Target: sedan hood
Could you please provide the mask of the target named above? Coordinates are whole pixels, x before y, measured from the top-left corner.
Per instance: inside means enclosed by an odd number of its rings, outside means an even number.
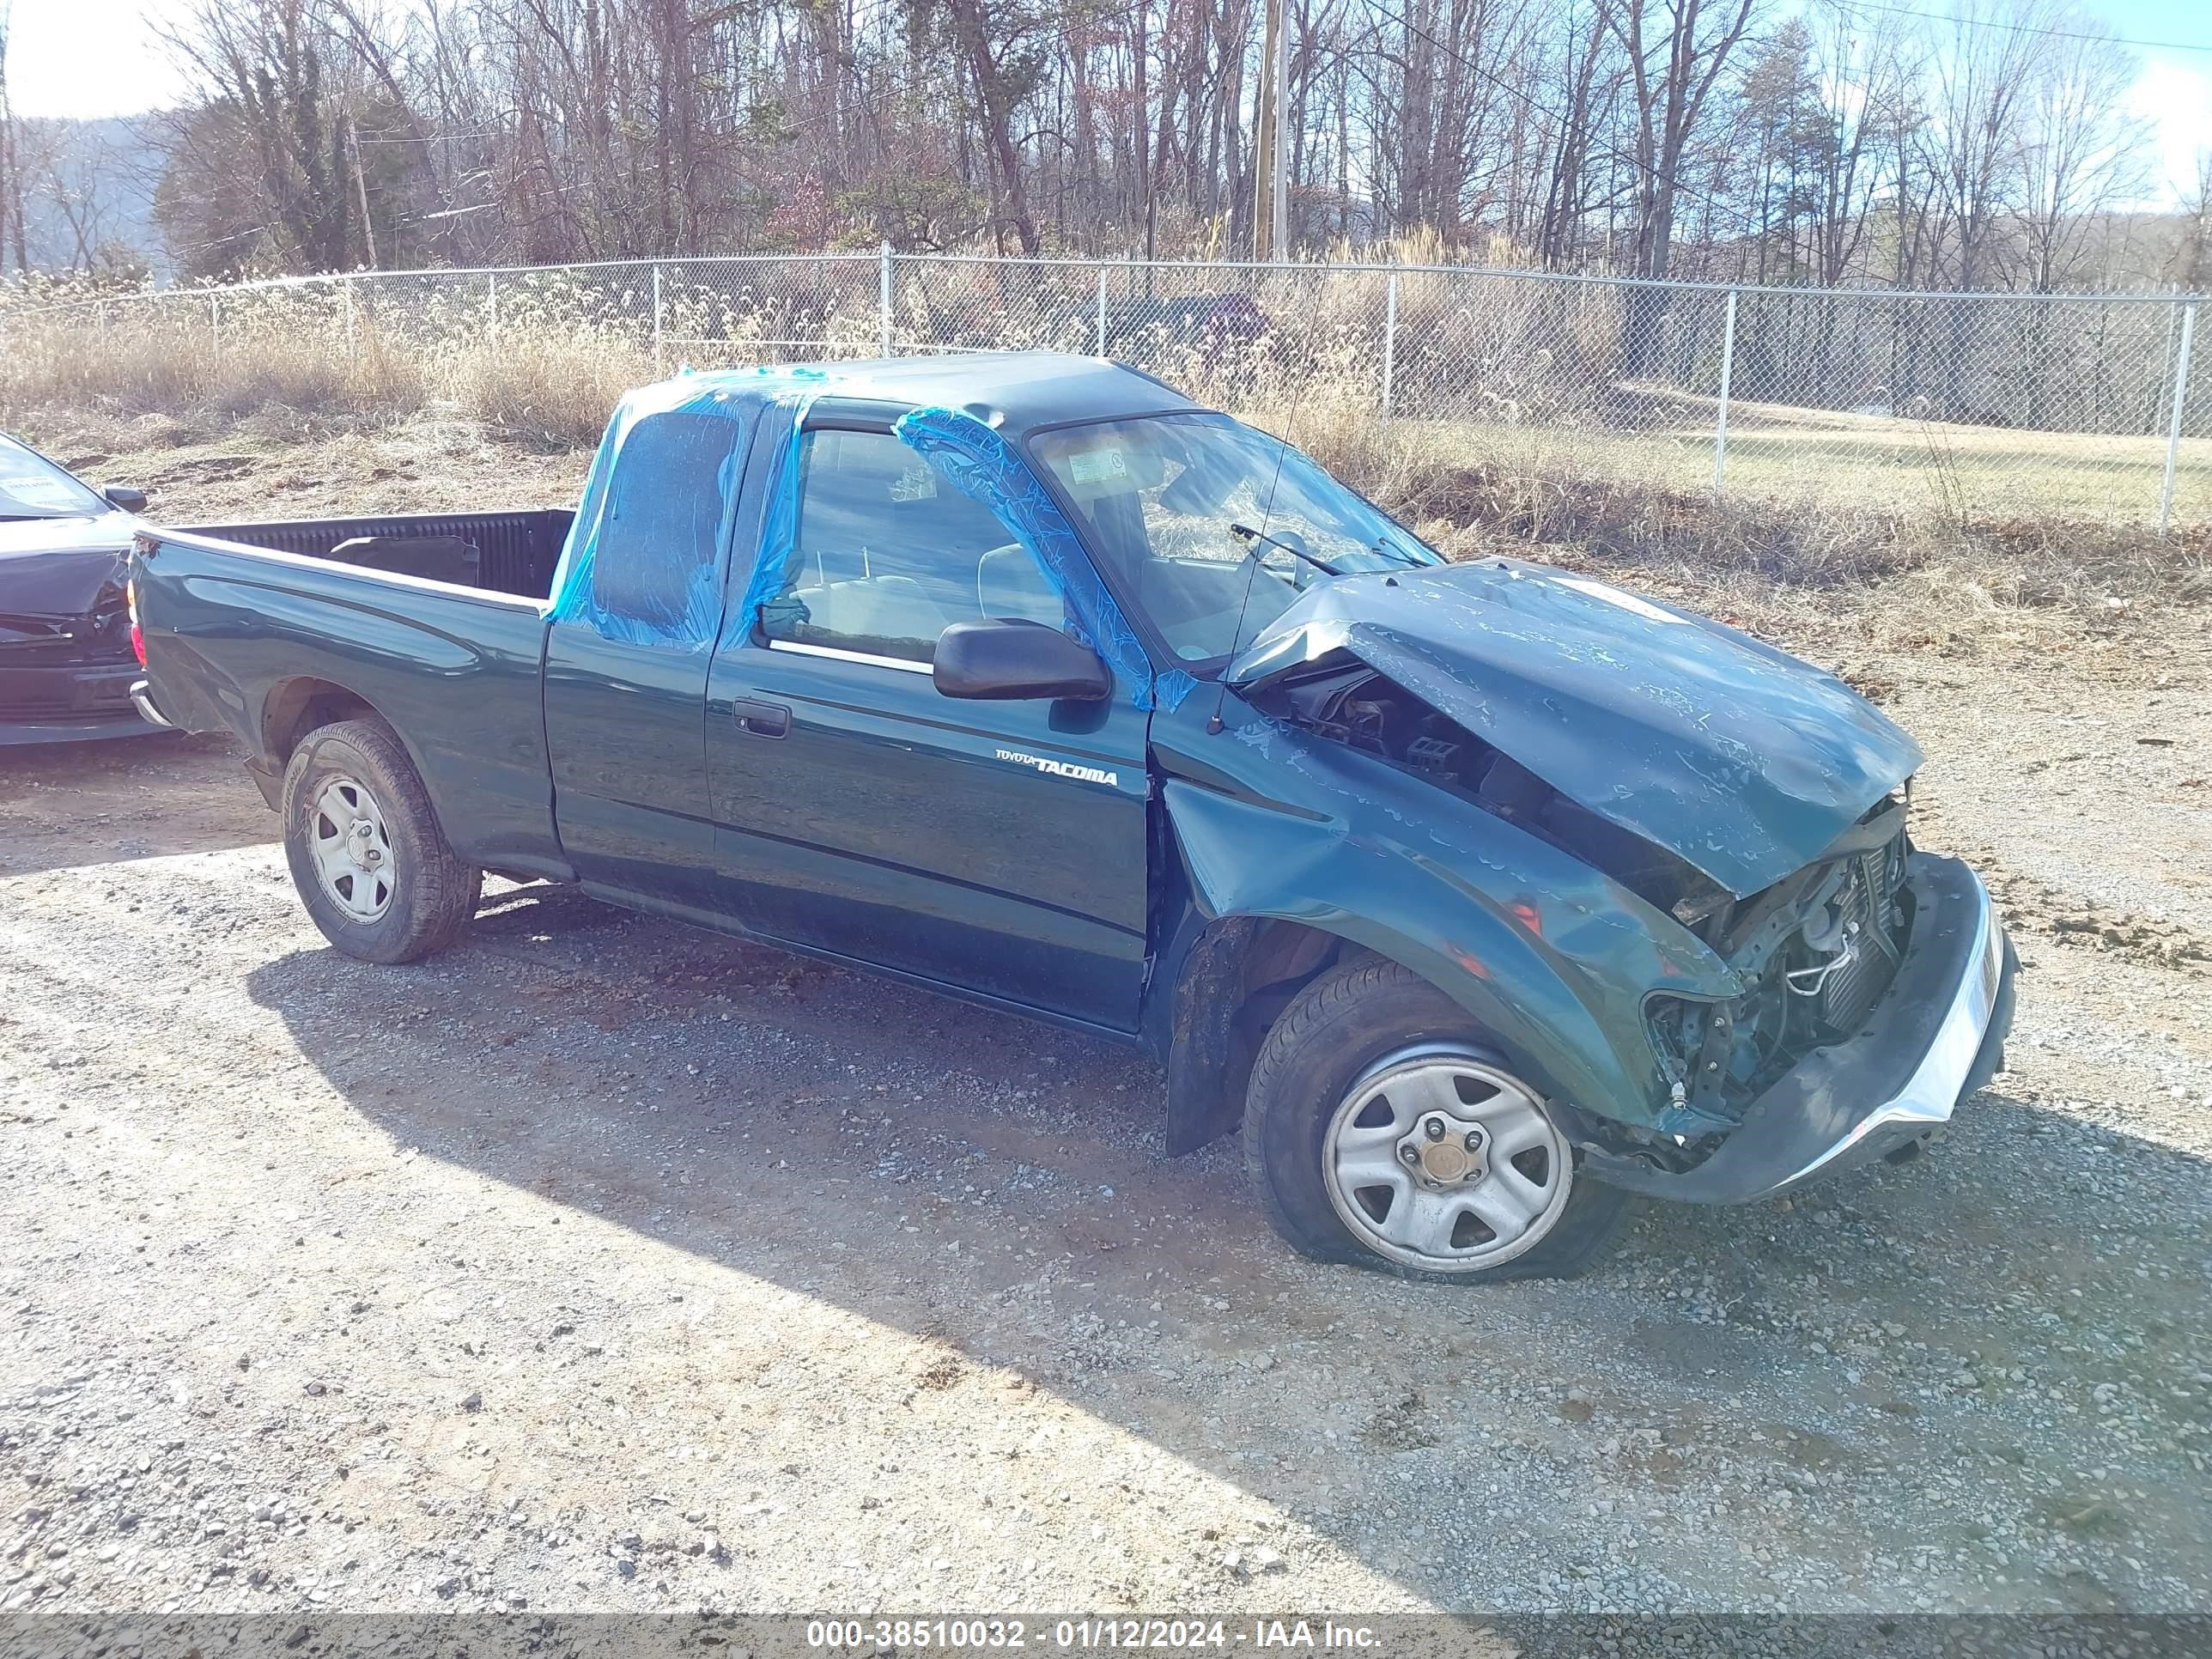
[[[1593,812],[1673,854],[1742,897],[1806,866],[1920,763],[1920,750],[1907,735],[1838,679],[1734,629],[1582,577],[1518,562],[1487,562],[1340,577],[1314,586],[1230,665],[1227,684],[1244,692],[1340,653],[1364,662]]]
[[[122,580],[124,556],[140,522],[131,515],[119,513],[96,516],[0,521],[0,614],[63,617],[88,614],[105,586]]]

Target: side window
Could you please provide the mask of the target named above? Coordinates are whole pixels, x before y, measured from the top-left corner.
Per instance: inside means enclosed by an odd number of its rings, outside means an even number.
[[[926,663],[946,626],[988,616],[1013,616],[1060,624],[1062,605],[1030,556],[994,514],[944,480],[921,454],[889,433],[822,430],[805,434],[799,511],[786,585],[762,610],[769,639]]]
[[[690,633],[702,596],[711,604],[716,599],[718,539],[724,511],[725,470],[744,430],[744,423],[722,416],[670,412],[646,416],[627,434],[613,470],[611,505],[601,526],[591,574],[592,601],[599,611],[663,634]]]

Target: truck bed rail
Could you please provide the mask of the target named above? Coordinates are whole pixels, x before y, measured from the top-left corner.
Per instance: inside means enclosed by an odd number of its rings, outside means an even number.
[[[270,520],[186,527],[186,532],[307,557],[331,558],[340,544],[362,537],[398,538],[453,537],[479,550],[474,582],[487,590],[541,599],[547,597],[574,511],[563,508],[289,520]]]

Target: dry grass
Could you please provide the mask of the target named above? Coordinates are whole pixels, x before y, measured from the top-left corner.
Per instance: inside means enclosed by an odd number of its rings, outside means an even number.
[[[447,397],[456,409],[498,429],[575,446],[593,445],[605,427],[610,411],[623,393],[652,378],[650,362],[627,343],[590,333],[567,337],[535,331],[519,333],[494,349],[480,348],[459,353],[445,372]]]
[[[2187,523],[2166,539],[2137,522],[2032,512],[2001,517],[1948,514],[1928,495],[1905,490],[1849,499],[1796,492],[1713,491],[1636,477],[1607,457],[1523,430],[1497,431],[1486,444],[1459,432],[1449,444],[1421,422],[1381,423],[1357,398],[1310,389],[1244,401],[1237,412],[1296,442],[1456,558],[1503,553],[1574,567],[1650,589],[1765,633],[1802,644],[1819,637],[1877,648],[2069,647],[2075,637],[2124,635],[2148,617],[2200,616],[2212,603],[2212,523]]]
[[[1456,556],[1505,550],[1611,573],[1786,636],[1844,618],[1864,637],[1908,644],[1972,638],[2051,640],[2067,629],[2112,632],[2154,607],[2212,604],[2212,527],[2197,514],[2170,541],[2098,510],[2102,497],[2080,481],[2124,465],[2138,494],[2146,463],[2106,452],[2124,441],[1996,431],[1955,441],[1917,424],[1840,416],[1792,426],[1773,410],[1746,405],[1732,445],[1730,493],[1710,490],[1711,444],[1683,415],[1680,428],[1607,433],[1515,420],[1452,422],[1378,420],[1372,346],[1349,309],[1334,329],[1316,326],[1296,365],[1268,351],[1194,349],[1166,375],[1200,398],[1286,436]],[[501,447],[545,455],[554,474],[594,442],[620,393],[657,375],[653,351],[626,309],[631,298],[538,284],[509,296],[495,324],[483,307],[456,302],[383,318],[323,289],[276,290],[209,320],[176,307],[78,313],[10,330],[0,351],[0,422],[77,452],[194,451],[190,465],[218,466],[247,434],[270,456],[310,443],[356,441],[362,480],[373,489],[414,451],[436,452],[495,476]],[[690,316],[679,299],[686,356],[702,365],[777,356],[737,315]],[[2002,519],[1972,510],[1993,492],[1961,483],[2002,464],[2035,485],[1994,491],[2016,508]],[[1853,489],[1811,489],[1827,465],[1857,482]],[[1401,298],[1417,315],[1432,299],[1409,276]],[[277,463],[275,490],[317,489],[317,477],[289,478]],[[1870,489],[1885,457],[1898,467],[1893,483]]]
[[[0,354],[0,419],[48,426],[89,417],[164,416],[186,422],[241,418],[272,405],[325,428],[403,421],[427,410],[480,422],[497,431],[561,446],[593,442],[620,392],[655,377],[650,352],[628,331],[591,317],[529,310],[494,329],[480,313],[415,314],[401,328],[352,308],[337,292],[283,290],[235,301],[216,317],[179,306],[81,310],[9,330]]]

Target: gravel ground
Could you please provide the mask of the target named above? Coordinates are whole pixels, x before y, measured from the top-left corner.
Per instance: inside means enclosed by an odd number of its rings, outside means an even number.
[[[1893,711],[1926,744],[1920,839],[1979,860],[2013,915],[2027,969],[2011,1066],[1924,1158],[1749,1210],[1644,1209],[1614,1254],[1583,1279],[1453,1292],[1304,1263],[1276,1244],[1245,1193],[1234,1145],[1163,1158],[1158,1073],[1121,1051],[541,888],[499,889],[463,946],[416,968],[375,969],[329,951],[292,898],[270,815],[220,742],[186,738],[0,756],[0,1609],[1030,1609],[2163,1612],[2211,1607],[2206,1470],[2212,1422],[2212,1024],[2204,1015],[2212,936],[2212,704],[2202,645],[2179,641],[2010,666],[1904,657],[1876,665]]]

